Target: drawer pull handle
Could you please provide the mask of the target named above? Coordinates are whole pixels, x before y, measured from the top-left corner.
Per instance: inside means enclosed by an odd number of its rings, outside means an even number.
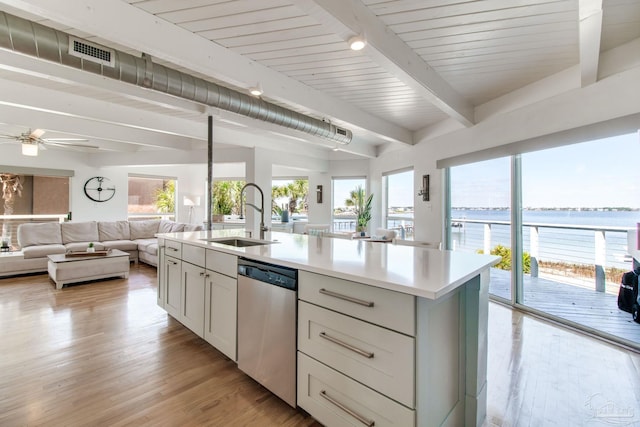
[[[322,390],[319,395],[337,407],[355,418],[360,422],[366,426],[371,427],[375,426],[375,421],[368,419],[349,408],[328,395],[325,390]]]
[[[177,262],[169,260],[169,263],[173,265],[177,265]]]
[[[168,247],[166,248],[175,252],[178,252],[178,249],[173,247]]]
[[[335,292],[321,288],[319,291],[319,293],[330,296],[340,299],[355,303],[363,306],[370,307],[374,307],[374,302],[367,301]]]
[[[374,357],[374,352],[368,352],[364,350],[358,348],[336,338],[328,335],[324,332],[320,332],[319,335],[320,337],[325,339],[345,348],[354,352],[360,355],[370,359]]]

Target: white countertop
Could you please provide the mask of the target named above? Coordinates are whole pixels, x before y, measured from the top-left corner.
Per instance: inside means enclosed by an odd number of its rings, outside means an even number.
[[[161,238],[178,241],[248,258],[362,283],[430,299],[438,299],[460,286],[483,270],[499,262],[500,257],[397,245],[393,244],[275,232],[267,232],[264,239],[275,242],[269,245],[246,247],[236,247],[202,240],[202,239],[237,236],[245,237],[244,231],[236,229],[178,233],[157,234]]]

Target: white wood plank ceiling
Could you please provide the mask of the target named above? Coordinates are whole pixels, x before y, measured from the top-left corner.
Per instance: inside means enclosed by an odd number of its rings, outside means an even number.
[[[130,53],[151,52],[154,61],[241,91],[259,83],[264,87],[266,100],[315,117],[333,121],[354,130],[355,137],[375,146],[390,141],[413,143],[412,134],[447,120],[471,127],[476,121],[474,110],[479,105],[575,66],[580,67],[581,85],[587,85],[597,81],[600,53],[640,38],[640,0],[218,0],[83,0],[86,8],[102,8],[107,18],[125,14],[135,15],[140,28],[130,28],[128,19],[113,23],[111,29],[87,18],[87,12],[64,4],[63,0],[0,0],[0,8],[72,34]],[[83,95],[130,107],[189,120],[201,116],[203,109],[169,107],[161,102],[147,102],[138,96],[127,96],[103,87],[96,87]],[[174,44],[159,36],[157,43],[145,35],[154,28],[172,24],[180,33]],[[87,87],[69,88],[67,83],[41,82],[39,86],[79,94]],[[364,50],[356,52],[349,49],[347,40],[354,35],[363,35],[368,42]],[[189,52],[202,40],[211,43],[211,51]],[[10,79],[9,72],[1,72],[0,77]]]

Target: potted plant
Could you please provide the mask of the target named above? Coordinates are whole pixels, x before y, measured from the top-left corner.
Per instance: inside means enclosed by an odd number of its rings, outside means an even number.
[[[234,207],[234,202],[232,193],[233,191],[233,183],[230,181],[221,181],[215,183],[213,189],[213,222],[224,222],[224,215],[231,215]]]
[[[360,185],[355,190],[350,191],[350,198],[345,201],[346,206],[352,206],[355,208],[356,220],[356,231],[360,233],[363,237],[365,235],[367,227],[371,219],[372,199],[374,194],[371,194],[367,197],[364,189]]]
[[[94,242],[90,242],[87,249],[87,252],[91,253],[95,252]]]

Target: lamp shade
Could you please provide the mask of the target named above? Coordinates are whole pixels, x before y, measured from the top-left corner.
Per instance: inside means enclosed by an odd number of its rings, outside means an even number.
[[[194,201],[190,198],[186,196],[184,196],[183,199],[183,205],[186,206],[195,206],[195,205]]]

